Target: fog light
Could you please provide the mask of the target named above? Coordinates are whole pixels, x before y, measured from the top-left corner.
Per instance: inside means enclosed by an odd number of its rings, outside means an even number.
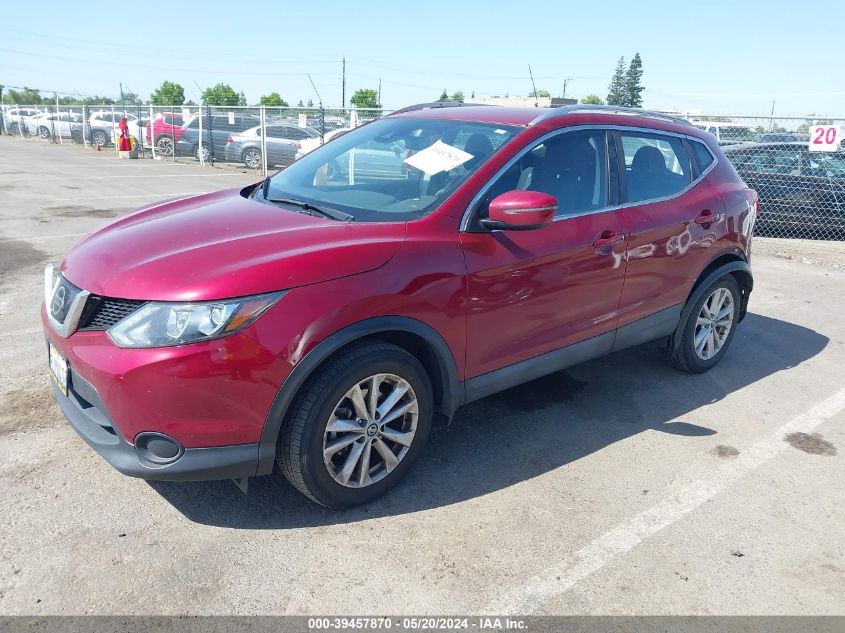
[[[141,459],[157,465],[162,465],[174,462],[180,458],[184,452],[184,448],[178,442],[167,436],[159,433],[149,432],[145,432],[137,435],[135,439],[135,447],[138,454]]]

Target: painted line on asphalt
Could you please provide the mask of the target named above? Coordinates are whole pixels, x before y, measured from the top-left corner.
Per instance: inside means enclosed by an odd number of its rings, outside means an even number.
[[[42,332],[42,328],[38,327],[35,327],[27,329],[9,332],[0,332],[0,338],[7,337],[25,336],[40,333]]]
[[[552,566],[525,582],[513,587],[488,604],[485,612],[490,613],[526,614],[534,613],[550,598],[567,592],[580,582],[604,567],[616,557],[632,550],[645,540],[687,515],[766,462],[785,450],[784,436],[793,432],[809,432],[845,409],[845,389],[842,389],[741,452],[735,460],[722,466],[709,478],[696,481],[683,490],[635,516],[628,522],[618,526],[591,542],[565,561]]]
[[[120,199],[149,198],[170,198],[195,195],[214,192],[215,190],[207,191],[179,192],[170,192],[134,195],[101,196],[85,197],[62,197],[60,201],[65,202],[80,200],[97,200]],[[3,202],[11,202],[14,200],[6,200]]]
[[[34,241],[54,239],[76,237],[87,235],[87,232],[81,232],[79,233],[57,234],[52,235],[11,238],[6,238],[0,239],[0,243],[20,241]]]
[[[69,178],[49,178],[49,182],[109,179],[114,178],[118,179],[133,178],[171,178],[194,177],[206,178],[227,177],[240,177],[249,174],[237,173],[222,173],[200,174],[176,174],[158,173],[156,174],[111,175],[105,176],[88,176]]]

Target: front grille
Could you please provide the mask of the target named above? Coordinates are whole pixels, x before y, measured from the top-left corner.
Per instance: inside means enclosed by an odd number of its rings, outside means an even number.
[[[122,319],[136,310],[147,302],[138,300],[119,299],[92,295],[88,298],[79,323],[78,330],[106,330]]]

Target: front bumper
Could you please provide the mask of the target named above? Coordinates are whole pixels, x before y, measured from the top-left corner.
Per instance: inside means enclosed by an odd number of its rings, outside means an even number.
[[[113,467],[125,475],[150,480],[179,481],[233,479],[255,476],[258,462],[258,443],[200,448],[182,448],[177,457],[167,463],[157,463],[149,459],[124,437],[118,426],[114,424],[106,408],[93,386],[82,378],[79,374],[71,369],[67,397],[54,385],[54,394],[63,413],[76,432]]]

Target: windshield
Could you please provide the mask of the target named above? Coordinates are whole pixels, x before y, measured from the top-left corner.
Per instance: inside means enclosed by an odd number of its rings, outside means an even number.
[[[270,179],[267,188],[267,199],[291,199],[332,208],[352,215],[356,221],[386,222],[411,220],[427,215],[444,201],[497,150],[517,133],[518,128],[483,123],[417,118],[384,118],[351,131],[316,149]]]
[[[720,128],[720,138],[723,140],[729,140],[749,142],[755,142],[760,140],[760,135],[758,134],[749,127],[739,126],[725,126]]]

